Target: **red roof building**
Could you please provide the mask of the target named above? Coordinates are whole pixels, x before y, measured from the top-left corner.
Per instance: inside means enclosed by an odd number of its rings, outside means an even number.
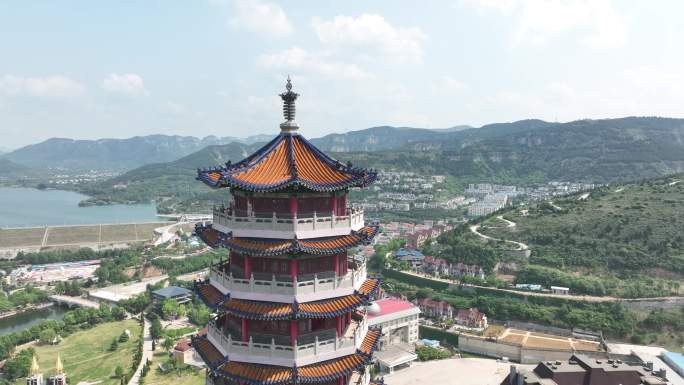
[[[424,298],[422,299],[417,299],[416,302],[421,311],[425,316],[438,319],[449,319],[453,318],[453,313],[454,309],[448,302],[444,301],[439,301],[433,300],[429,298]]]
[[[363,211],[348,206],[347,197],[349,188],[366,186],[376,179],[376,172],[353,167],[351,163],[342,163],[324,154],[298,133],[298,125],[294,120],[296,95],[288,78],[287,91],[279,96],[283,99],[285,120],[280,126],[280,134],[256,152],[239,162],[198,170],[198,179],[213,188],[225,191],[226,202],[213,209],[213,223],[197,226],[195,232],[209,246],[230,249],[230,259],[212,267],[207,281],[195,283],[196,294],[218,314],[210,323],[206,335],[193,337],[192,344],[207,366],[207,384],[224,385],[279,385],[304,383],[325,385],[370,384],[370,374],[367,368],[380,339],[380,329],[369,329],[365,307],[379,293],[379,280],[367,278],[365,260],[350,258],[347,253],[350,248],[370,243],[378,232],[377,226],[365,226]]]
[[[456,316],[456,323],[460,325],[475,328],[487,328],[488,324],[486,315],[478,310],[477,308],[470,308],[468,309],[459,309]]]

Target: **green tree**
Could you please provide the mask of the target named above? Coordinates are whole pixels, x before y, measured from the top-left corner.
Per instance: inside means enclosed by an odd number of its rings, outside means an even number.
[[[126,334],[126,331],[123,331],[119,337],[118,341],[122,343],[127,341],[129,340],[129,336],[127,332]]]
[[[167,319],[174,318],[178,316],[180,312],[180,307],[178,303],[175,299],[170,298],[165,300],[162,304],[161,308],[162,316]]]
[[[123,379],[123,378],[125,374],[124,369],[120,366],[116,366],[115,370],[114,375],[116,378]]]
[[[167,337],[163,342],[163,347],[167,352],[168,353],[174,346],[174,341],[169,337]]]
[[[57,335],[54,329],[49,329],[49,328],[41,331],[39,335],[39,340],[41,344],[53,344],[55,340]]]
[[[20,352],[12,359],[8,359],[5,363],[3,370],[5,376],[8,380],[12,381],[18,378],[26,377],[28,374],[32,359],[33,355],[35,354],[35,350],[33,348],[29,348],[24,350]]]
[[[118,348],[118,342],[117,338],[114,338],[111,343],[109,349],[111,351],[116,351]]]
[[[161,323],[158,317],[154,318],[151,322],[150,330],[150,334],[153,340],[157,340],[161,338],[163,332]]]
[[[114,306],[111,310],[111,314],[114,319],[117,320],[122,320],[125,318],[126,314],[125,309],[119,306]]]

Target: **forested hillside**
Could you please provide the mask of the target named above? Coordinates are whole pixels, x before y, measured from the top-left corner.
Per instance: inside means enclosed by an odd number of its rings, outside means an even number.
[[[517,274],[517,282],[567,286],[576,291],[594,294],[609,294],[636,297],[650,295],[657,291],[676,294],[682,289],[678,283],[684,279],[684,175],[680,175],[628,184],[616,184],[587,193],[509,210],[503,213],[503,218],[514,222],[516,226],[510,227],[495,217],[485,220],[481,229],[483,233],[496,238],[518,241],[527,244],[533,252],[528,262]]]

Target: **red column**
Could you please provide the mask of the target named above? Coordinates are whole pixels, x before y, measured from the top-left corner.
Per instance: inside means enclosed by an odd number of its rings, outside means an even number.
[[[337,206],[338,208],[337,201],[337,197],[333,194],[330,199],[330,202],[331,210],[334,214],[335,215],[339,215],[338,213]]]
[[[249,326],[248,321],[246,318],[242,318],[241,320],[242,336],[242,340],[245,342],[249,341],[249,335],[248,337],[249,331]]]
[[[290,213],[292,216],[296,216],[298,209],[298,204],[297,197],[295,196],[291,196],[290,199]]]
[[[291,320],[290,323],[290,332],[292,344],[294,346],[296,346],[296,342],[298,337],[298,325],[297,320]]]
[[[335,275],[338,276],[340,275],[340,267],[339,258],[339,254],[334,254],[333,256],[333,260]]]
[[[246,279],[250,279],[252,271],[252,268],[251,257],[246,255],[244,257],[244,267],[245,277]]]
[[[351,319],[352,313],[350,312],[349,311],[346,315],[346,325],[349,325],[351,323]]]
[[[346,376],[345,376],[338,378],[338,385],[345,385],[346,380]]]
[[[338,206],[341,206],[340,209],[341,214],[339,215],[344,215],[347,210],[347,195],[345,194],[340,197],[340,201]]]
[[[337,316],[336,319],[336,325],[337,333],[338,337],[342,336],[343,330],[343,316]]]
[[[298,274],[298,260],[294,258],[293,257],[290,261],[290,267],[292,279],[294,281]]]

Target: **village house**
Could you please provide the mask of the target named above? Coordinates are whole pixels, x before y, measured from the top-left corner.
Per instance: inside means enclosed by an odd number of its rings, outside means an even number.
[[[441,320],[446,319],[452,319],[453,317],[454,308],[446,301],[438,301],[427,298],[417,299],[416,304],[424,315],[427,317],[433,318]]]
[[[401,248],[395,252],[395,258],[399,261],[405,262],[409,264],[413,268],[420,268],[423,264],[425,257],[419,250],[405,248]]]
[[[457,313],[456,320],[456,324],[464,326],[474,328],[487,328],[488,324],[486,315],[482,312],[481,312],[476,308],[470,308],[468,309],[459,309]]]
[[[425,256],[423,267],[423,271],[426,273],[436,275],[450,275],[450,264],[446,260],[442,258],[438,258],[431,256]]]
[[[481,279],[485,279],[485,271],[481,266],[477,265],[469,265],[459,262],[459,263],[451,265],[450,269],[451,275],[457,278],[462,278],[468,276],[477,278]]]

